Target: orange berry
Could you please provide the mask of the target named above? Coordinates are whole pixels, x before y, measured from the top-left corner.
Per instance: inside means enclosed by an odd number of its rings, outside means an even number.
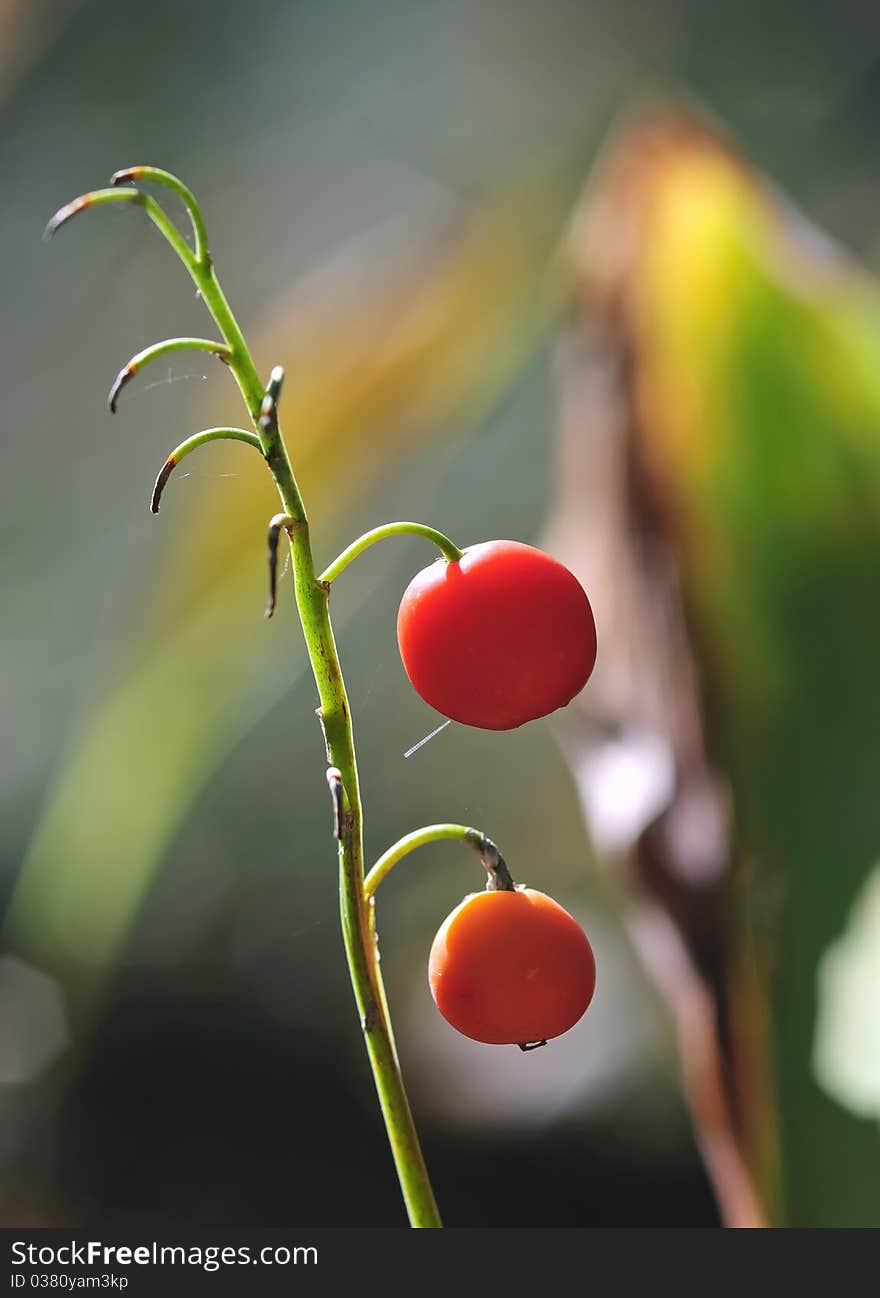
[[[542,1042],[566,1032],[581,1018],[592,998],[595,986],[595,963],[589,940],[572,916],[550,897],[530,888],[518,887],[514,890],[487,891],[467,896],[446,919],[434,939],[429,960],[429,981],[433,997],[442,1016],[464,1036],[489,1044],[521,1044]]]

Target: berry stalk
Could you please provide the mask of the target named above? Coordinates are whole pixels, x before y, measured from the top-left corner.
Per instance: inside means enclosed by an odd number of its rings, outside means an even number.
[[[256,432],[253,436],[240,430],[209,430],[197,444],[224,435],[257,444],[273,477],[284,511],[272,525],[287,532],[291,548],[296,604],[320,701],[318,715],[322,726],[336,811],[341,923],[349,970],[375,1085],[411,1226],[430,1229],[442,1225],[418,1139],[401,1072],[378,961],[378,950],[364,888],[362,809],[350,709],[329,613],[329,583],[316,576],[307,515],[279,424],[277,404],[284,375],[280,368],[274,369],[268,386],[264,388],[245,340],[217,278],[208,246],[204,219],[192,192],[171,174],[151,167],[134,167],[115,174],[112,184],[128,186],[145,180],[167,187],[185,204],[193,229],[195,249],[191,249],[155,198],[136,188],[111,188],[84,195],[60,210],[46,228],[48,237],[78,213],[96,205],[123,201],[143,207],[188,271],[224,340],[215,348],[238,382]],[[149,349],[150,354],[163,354],[178,347],[212,350],[209,341],[180,339]],[[125,370],[130,378],[144,358],[142,353]],[[165,463],[169,473],[183,446]]]

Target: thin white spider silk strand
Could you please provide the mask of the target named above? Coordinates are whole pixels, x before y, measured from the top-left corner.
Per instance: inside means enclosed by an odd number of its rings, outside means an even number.
[[[404,758],[408,758],[420,749],[448,726],[451,724],[451,719],[447,719],[413,746],[404,752]]]

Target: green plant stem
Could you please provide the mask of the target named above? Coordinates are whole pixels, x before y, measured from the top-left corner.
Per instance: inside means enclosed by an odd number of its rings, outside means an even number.
[[[260,437],[253,433],[240,428],[218,427],[204,430],[189,437],[168,456],[157,477],[153,490],[150,505],[151,513],[158,514],[160,501],[165,486],[172,472],[184,458],[203,445],[218,440],[234,440],[243,442],[254,447],[262,453],[263,448]]]
[[[199,203],[190,189],[177,177],[163,169],[150,166],[140,165],[118,171],[111,177],[111,185],[115,186],[147,180],[165,186],[173,191],[186,207],[192,225],[195,244],[195,259],[200,262],[208,258],[207,243],[207,233]]]
[[[462,558],[462,551],[444,534],[429,526],[414,522],[400,521],[382,525],[365,533],[349,545],[320,576],[319,580],[328,584],[333,582],[355,558],[377,542],[393,536],[412,534],[428,539],[438,547],[447,561],[454,562]]]
[[[443,823],[423,827],[403,837],[388,849],[375,863],[367,875],[364,884],[364,892],[368,900],[372,898],[381,883],[399,861],[417,849],[435,841],[452,840],[464,842],[479,852],[483,849],[486,840],[484,835],[475,829],[452,823]]]
[[[442,1226],[417,1136],[400,1069],[382,977],[371,911],[364,892],[362,810],[349,706],[329,614],[329,583],[316,577],[306,512],[277,418],[277,399],[284,372],[273,371],[268,388],[264,388],[242,333],[215,274],[202,215],[192,192],[171,174],[151,167],[134,167],[115,174],[112,188],[85,194],[58,211],[46,226],[47,239],[71,218],[93,206],[119,202],[134,203],[143,208],[185,266],[225,340],[217,349],[235,376],[256,430],[255,439],[273,476],[285,512],[283,524],[291,545],[296,602],[320,701],[318,713],[323,728],[328,766],[340,784],[337,823],[341,921],[349,970],[381,1108],[410,1223],[417,1228]],[[195,238],[194,252],[156,200],[141,190],[124,185],[142,179],[155,181],[173,190],[187,206]],[[205,430],[171,455],[156,485],[159,492],[177,457],[205,441],[224,436],[250,441],[252,436],[242,430]],[[449,555],[460,555],[451,542],[427,529]]]
[[[247,404],[285,511],[291,521],[288,531],[291,545],[296,602],[320,701],[319,715],[324,734],[328,764],[340,772],[343,798],[339,829],[340,912],[350,974],[378,1096],[411,1226],[424,1228],[442,1225],[425,1165],[401,1073],[378,961],[378,950],[363,889],[362,809],[350,711],[329,613],[329,586],[316,577],[305,508],[276,417],[260,418],[265,389],[206,252],[202,261],[191,254],[182,258],[229,347],[228,362]]]

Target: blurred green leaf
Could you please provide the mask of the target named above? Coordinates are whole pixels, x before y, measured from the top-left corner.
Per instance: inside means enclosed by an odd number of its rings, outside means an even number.
[[[880,631],[880,289],[790,209],[711,128],[663,116],[638,126],[614,147],[575,229],[573,245],[592,306],[625,355],[631,461],[643,518],[674,554],[681,580],[689,639],[695,653],[713,764],[730,778],[735,798],[734,868],[716,941],[730,940],[724,1018],[741,1127],[780,1223],[803,1225],[880,1225],[880,1136],[876,1122],[832,1100],[816,1078],[817,974],[826,952],[838,942],[880,849],[880,801],[877,796],[880,700],[876,682]],[[870,980],[852,979],[845,994],[864,998]],[[858,1022],[872,1007],[851,1005]]]

